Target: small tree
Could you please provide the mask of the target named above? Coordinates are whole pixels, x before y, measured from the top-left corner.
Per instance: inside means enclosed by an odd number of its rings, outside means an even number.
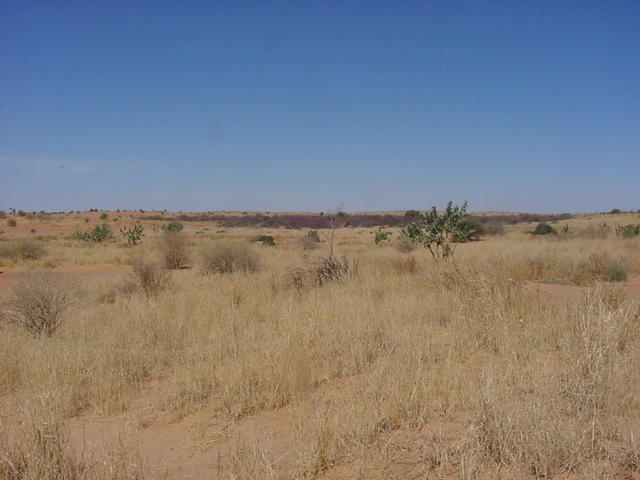
[[[461,207],[455,205],[450,201],[442,214],[438,213],[435,206],[420,216],[418,222],[414,222],[402,228],[401,236],[407,239],[421,244],[428,249],[434,260],[438,260],[450,257],[454,254],[455,248],[451,246],[452,241],[459,242],[468,242],[475,231],[472,226],[466,220],[466,214],[467,202],[465,201]]]
[[[132,228],[126,226],[121,228],[120,231],[122,235],[127,241],[129,245],[134,246],[141,240],[143,236],[144,238],[143,227],[140,223],[136,223],[136,225]]]

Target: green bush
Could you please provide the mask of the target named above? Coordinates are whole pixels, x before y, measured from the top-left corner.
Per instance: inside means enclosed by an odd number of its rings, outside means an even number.
[[[7,225],[10,227],[16,227],[17,225],[17,223],[15,219],[10,219],[7,221]]]
[[[173,221],[161,227],[163,231],[168,232],[180,232],[183,230],[184,226],[183,224],[177,221]]]
[[[376,245],[380,245],[385,243],[386,242],[390,242],[390,238],[392,234],[392,232],[379,228],[379,229],[375,231],[374,241]]]
[[[407,239],[416,243],[423,244],[429,251],[435,260],[447,258],[453,255],[454,251],[450,244],[452,240],[458,243],[469,241],[474,232],[467,220],[466,212],[467,202],[460,206],[455,205],[450,201],[442,214],[438,213],[435,206],[421,216],[419,221],[409,224],[401,229],[401,239],[404,238],[406,243]]]
[[[37,259],[46,254],[46,249],[39,241],[34,238],[15,239],[9,246],[0,247],[0,257],[9,257],[15,260],[21,259],[25,260],[32,259]]]
[[[630,268],[622,261],[608,260],[604,265],[602,273],[602,276],[605,281],[612,282],[621,282],[626,281],[630,272]]]
[[[89,242],[101,243],[113,239],[114,237],[113,233],[110,228],[108,224],[103,224],[95,226],[92,231],[86,232],[76,232],[71,235],[73,239],[81,240]]]
[[[481,236],[485,236],[485,230],[483,224],[478,220],[472,218],[468,218],[463,221],[463,232],[465,232],[465,236],[462,241],[473,240],[479,240]],[[460,242],[461,240],[454,235],[455,242]]]
[[[209,274],[218,273],[226,273],[241,272],[250,273],[258,271],[260,267],[260,259],[259,254],[248,245],[243,243],[216,242],[203,245],[200,253],[201,263],[201,267],[204,272]]]
[[[618,225],[616,228],[616,234],[624,238],[630,238],[640,236],[640,225],[628,224],[630,225]]]
[[[536,227],[531,233],[534,235],[540,235],[557,234],[557,232],[552,226],[545,222],[539,222]]]
[[[267,235],[261,235],[253,240],[253,242],[259,242],[263,244],[261,245],[275,247],[276,244],[273,236]]]

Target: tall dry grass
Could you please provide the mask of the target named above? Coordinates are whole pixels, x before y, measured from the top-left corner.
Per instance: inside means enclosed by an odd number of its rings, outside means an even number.
[[[637,301],[627,300],[619,287],[602,284],[602,271],[590,266],[599,258],[624,262],[633,277],[640,266],[639,242],[613,238],[551,241],[512,234],[458,247],[453,262],[434,263],[419,248],[408,256],[391,248],[373,248],[368,231],[338,231],[337,252],[358,260],[358,275],[346,275],[338,281],[311,282],[303,289],[290,288],[288,274],[295,265],[315,264],[312,257],[305,264],[295,231],[264,252],[261,270],[250,275],[241,272],[211,276],[194,269],[182,273],[168,288],[155,290],[153,295],[118,295],[113,303],[98,302],[99,291],[81,297],[83,302],[50,338],[36,337],[12,324],[0,327],[0,397],[18,410],[43,394],[56,395],[55,421],[33,419],[30,425],[59,425],[63,432],[63,419],[88,410],[98,415],[126,411],[145,385],[152,381],[162,385],[163,395],[153,400],[153,408],[179,417],[207,407],[230,419],[238,419],[291,404],[299,413],[291,432],[295,446],[293,468],[285,475],[308,479],[329,473],[337,466],[353,463],[360,452],[374,451],[384,473],[400,468],[383,441],[395,432],[423,432],[436,420],[461,425],[457,440],[448,444],[432,441],[418,452],[423,473],[460,478],[492,478],[496,471],[506,469],[512,479],[612,471],[637,475],[637,447],[622,427],[637,419],[640,394],[640,315]],[[78,461],[66,446],[63,433],[56,433],[60,446],[34,446],[28,424],[21,425],[20,455],[29,457],[34,472],[46,464],[61,477],[71,478]],[[280,475],[267,452],[252,444],[240,445],[224,467],[228,478]],[[568,302],[554,302],[526,288],[524,282],[541,280],[585,285],[582,295]],[[211,237],[191,240],[190,248],[212,241]],[[151,243],[135,248],[136,254],[154,247]],[[327,255],[319,248],[317,259]]]

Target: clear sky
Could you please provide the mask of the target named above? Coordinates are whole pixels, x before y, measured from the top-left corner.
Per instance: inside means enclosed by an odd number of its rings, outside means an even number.
[[[365,1],[146,2],[49,1],[37,2],[0,0],[0,207],[39,210],[130,208],[182,210],[328,210],[340,204],[348,211],[407,209],[469,200],[471,210],[550,212],[640,209],[640,1],[503,1]]]

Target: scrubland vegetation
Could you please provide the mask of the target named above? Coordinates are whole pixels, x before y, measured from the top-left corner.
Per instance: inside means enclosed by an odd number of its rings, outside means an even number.
[[[426,237],[408,238],[393,226],[382,241],[371,228],[339,228],[335,232],[333,257],[329,255],[331,233],[321,227],[310,230],[236,227],[221,232],[208,218],[169,229],[139,215],[90,213],[25,220],[19,228],[56,232],[46,236],[0,237],[1,269],[16,276],[0,293],[0,478],[125,478],[347,478],[454,478],[458,479],[529,478],[640,478],[640,236],[615,232],[616,225],[640,224],[635,214],[564,218],[554,233],[532,235],[537,223],[554,219],[533,217],[528,223],[480,222],[501,226],[502,234],[455,245],[455,254],[432,256],[424,246]],[[158,424],[165,425],[183,458],[180,469],[149,460],[156,452],[141,439]],[[115,229],[142,224],[145,234],[132,243],[125,234],[94,242],[91,232],[105,233],[105,220]],[[80,419],[90,426],[108,420],[116,426],[109,436],[94,437],[76,427]],[[76,281],[85,269],[101,269],[107,264],[120,272],[90,281]],[[174,433],[191,418],[199,419],[192,429]],[[255,238],[273,236],[275,247]],[[200,458],[199,470],[184,469]],[[73,231],[89,231],[87,239]]]

